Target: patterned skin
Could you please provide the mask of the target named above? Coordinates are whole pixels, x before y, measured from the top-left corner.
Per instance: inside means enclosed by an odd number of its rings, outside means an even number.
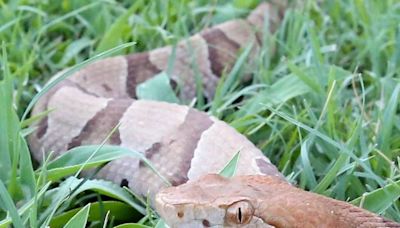
[[[371,228],[400,227],[400,223],[395,223],[351,204],[301,190],[276,177],[255,175],[243,176],[236,176],[230,179],[222,177],[216,174],[211,174],[179,186],[165,189],[159,192],[156,197],[156,209],[171,227],[177,227],[181,228],[188,227],[269,227],[286,228],[297,227],[322,228],[326,227]]]
[[[212,99],[220,74],[232,68],[240,51],[252,44],[248,66],[251,67],[254,56],[261,47],[260,30],[265,20],[269,20],[271,33],[279,25],[285,6],[285,1],[274,1],[274,4],[264,3],[258,7],[245,19],[232,20],[206,29],[179,43],[174,47],[168,46],[146,52],[108,58],[88,65],[57,85],[41,98],[33,110],[33,115],[53,110],[37,124],[37,131],[30,135],[29,140],[33,156],[40,161],[52,151],[55,157],[76,146],[101,143],[115,126],[119,126],[107,141],[108,144],[119,145],[142,153],[172,185],[177,186],[200,178],[200,182],[194,182],[177,189],[169,189],[161,192],[158,199],[158,210],[172,226],[201,227],[206,226],[242,226],[267,227],[271,225],[278,227],[287,227],[297,219],[303,219],[303,225],[314,225],[318,223],[331,221],[318,216],[308,217],[302,216],[308,205],[300,200],[308,196],[315,204],[315,210],[308,212],[315,214],[326,209],[325,204],[334,205],[331,200],[295,189],[285,182],[283,176],[262,152],[246,138],[224,122],[187,106],[151,101],[136,100],[136,86],[163,71],[169,71],[171,83],[179,85],[181,98],[186,100],[194,98],[196,89],[195,75],[200,74],[204,88],[204,95]],[[138,195],[149,196],[153,204],[157,193],[165,187],[164,182],[138,159],[129,157],[112,161],[100,170],[98,177],[129,187]],[[238,164],[237,175],[244,175],[232,182],[223,182],[237,191],[235,192],[223,188],[217,177],[209,176],[201,177],[209,173],[218,173],[237,151],[241,151],[241,158]],[[221,198],[227,201],[216,200],[210,201],[207,194],[197,195],[198,191],[188,190],[199,183],[205,192],[214,192],[216,197],[220,198],[221,194],[230,196]],[[254,180],[259,180],[266,192],[246,189],[246,183],[255,184]],[[339,203],[331,220],[351,219],[338,211],[341,205],[348,205]],[[186,199],[185,204],[173,204],[179,199]],[[171,69],[168,69],[173,51],[175,53]],[[275,180],[271,182],[265,181],[266,175]],[[247,192],[246,199],[241,199],[243,191]],[[180,214],[177,210],[183,206],[184,214]],[[195,212],[189,207],[202,209]],[[266,201],[270,195],[274,196],[270,201]],[[348,207],[343,206],[343,212]],[[218,187],[219,191],[211,186]]]
[[[178,43],[176,47],[168,46],[159,48],[142,53],[136,53],[125,56],[118,56],[91,63],[54,87],[39,100],[33,111],[33,115],[53,110],[37,124],[37,131],[30,135],[29,142],[34,157],[40,161],[52,151],[55,157],[70,149],[81,145],[100,144],[115,126],[120,125],[107,141],[108,144],[117,145],[141,152],[170,183],[175,186],[209,173],[218,173],[237,151],[241,151],[241,159],[238,168],[238,174],[247,175],[251,174],[268,175],[283,177],[267,157],[246,138],[224,122],[187,106],[153,101],[136,100],[135,88],[138,84],[146,81],[162,71],[168,71],[172,83],[180,86],[182,99],[193,99],[196,89],[195,75],[200,74],[204,88],[204,95],[209,98],[213,96],[219,77],[224,70],[230,70],[235,62],[238,53],[252,44],[249,64],[260,47],[260,43],[257,32],[264,21],[265,16],[272,18],[279,15],[270,10],[271,4],[264,3],[255,9],[247,19],[235,19],[206,29]],[[154,201],[154,196],[166,183],[137,158],[130,157],[112,161],[102,168],[97,177],[129,187],[138,195],[148,196]],[[269,21],[272,26],[278,22],[280,18]],[[208,160],[207,166],[203,166],[204,160]]]

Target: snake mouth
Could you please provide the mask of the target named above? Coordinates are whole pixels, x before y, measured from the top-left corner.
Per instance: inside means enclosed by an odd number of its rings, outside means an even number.
[[[244,222],[244,211],[242,207],[241,221],[232,220],[231,216],[232,214],[232,206],[239,204],[243,206],[241,203],[248,202],[247,198],[238,197],[234,202],[229,201],[229,203],[222,198],[200,201],[199,198],[183,198],[179,193],[180,186],[163,189],[157,194],[155,200],[155,204],[156,210],[168,225],[173,228],[200,228],[211,227],[215,228],[230,227],[274,227],[264,222],[260,217],[253,213]],[[202,195],[200,192],[197,196]]]
[[[185,199],[175,193],[178,187],[172,187],[161,190],[156,196],[155,200],[155,204],[156,210],[159,214],[169,226],[174,228],[197,227],[201,228],[208,227],[223,227],[225,214],[225,209],[222,207],[218,207],[211,203],[198,202],[190,197]]]
[[[156,210],[165,221],[169,225],[173,227],[271,227],[262,218],[258,212],[260,201],[251,196],[257,195],[260,191],[243,183],[241,176],[231,179],[222,177],[215,174],[209,174],[197,179],[178,186],[165,188],[157,193],[155,199],[155,204]],[[240,182],[240,188],[238,188],[238,182]]]

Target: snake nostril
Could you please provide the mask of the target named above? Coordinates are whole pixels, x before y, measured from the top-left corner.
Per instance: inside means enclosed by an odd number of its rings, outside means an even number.
[[[206,220],[208,219],[203,219],[203,223],[202,221],[204,227],[210,227],[210,221]]]
[[[202,222],[202,223],[204,226],[205,227],[210,227],[210,222],[208,220],[204,219]]]
[[[184,212],[179,211],[177,214],[178,217],[181,218],[184,216]]]

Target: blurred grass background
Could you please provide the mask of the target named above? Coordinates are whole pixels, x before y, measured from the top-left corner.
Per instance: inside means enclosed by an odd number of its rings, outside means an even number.
[[[358,205],[400,222],[400,174],[399,170],[400,138],[399,100],[400,46],[400,0],[363,0],[320,1],[305,0],[293,7],[287,9],[282,24],[275,33],[264,37],[264,47],[254,68],[252,81],[244,85],[240,79],[246,61],[237,62],[238,71],[227,72],[213,101],[198,107],[226,121],[252,140],[292,182],[305,189]],[[207,27],[233,18],[244,17],[258,4],[258,0],[210,1],[166,1],[162,0],[112,1],[105,0],[97,1],[0,0],[0,172],[0,227],[5,227],[12,222],[15,227],[29,226],[34,227],[67,225],[73,227],[109,227],[121,224],[125,227],[162,226],[150,208],[140,204],[128,191],[103,181],[80,180],[76,177],[64,178],[69,174],[76,172],[85,161],[84,154],[72,165],[62,159],[39,166],[31,158],[24,137],[35,129],[27,127],[34,119],[21,119],[29,103],[50,77],[60,70],[115,47],[113,55],[144,51],[175,43]],[[107,159],[89,163],[93,166],[124,154],[113,147],[107,147],[101,152],[109,155]],[[70,153],[80,154],[94,148],[88,147]],[[129,47],[118,46],[128,42],[137,42]]]

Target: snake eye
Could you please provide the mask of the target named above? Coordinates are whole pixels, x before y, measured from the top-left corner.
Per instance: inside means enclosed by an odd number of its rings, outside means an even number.
[[[251,221],[254,211],[254,210],[250,202],[246,201],[240,201],[232,204],[227,208],[226,213],[226,222],[231,225],[243,224],[247,224]]]

